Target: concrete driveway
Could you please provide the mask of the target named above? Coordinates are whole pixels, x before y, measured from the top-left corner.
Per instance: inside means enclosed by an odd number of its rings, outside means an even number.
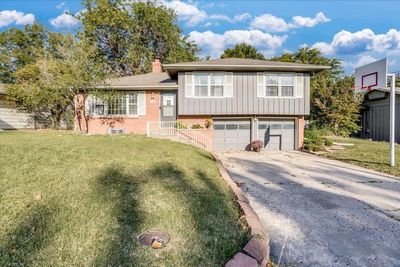
[[[343,163],[314,156],[299,152],[264,152],[260,153],[248,152],[219,153],[219,155],[232,178],[238,183],[249,198],[251,206],[255,209],[270,235],[271,256],[274,261],[283,265],[310,266],[400,266],[400,179]]]

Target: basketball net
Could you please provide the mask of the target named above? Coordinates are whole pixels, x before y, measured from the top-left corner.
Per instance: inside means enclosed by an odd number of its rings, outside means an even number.
[[[360,87],[353,86],[352,89],[355,93],[362,93],[364,94],[372,90],[372,88],[371,87],[373,86],[368,86]]]

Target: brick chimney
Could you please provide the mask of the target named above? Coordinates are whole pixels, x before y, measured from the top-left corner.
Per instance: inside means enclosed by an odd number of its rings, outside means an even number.
[[[159,59],[160,58],[155,58],[153,62],[152,63],[152,73],[162,73],[162,65]]]

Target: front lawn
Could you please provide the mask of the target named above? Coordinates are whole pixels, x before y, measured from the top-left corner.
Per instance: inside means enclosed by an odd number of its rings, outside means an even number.
[[[400,146],[398,145],[395,146],[396,152],[396,167],[389,167],[389,151],[390,147],[388,142],[382,142],[366,140],[354,138],[344,138],[336,137],[332,139],[334,142],[347,143],[351,143],[355,146],[349,146],[342,150],[338,150],[328,153],[322,155],[324,156],[333,159],[339,160],[353,164],[383,172],[397,176],[400,176]]]
[[[142,136],[127,135],[115,136],[87,136],[55,131],[34,132],[30,131],[0,132],[0,266],[192,266],[220,266],[232,257],[248,239],[248,232],[239,216],[239,209],[230,190],[220,177],[215,163],[208,153],[190,146],[165,140],[150,139]],[[138,245],[138,234],[152,229],[165,229],[171,234],[171,241],[164,249],[158,250]]]

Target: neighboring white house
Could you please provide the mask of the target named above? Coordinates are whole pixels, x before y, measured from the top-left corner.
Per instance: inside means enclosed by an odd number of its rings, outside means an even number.
[[[5,98],[6,94],[6,91],[3,84],[0,84],[0,129],[5,130],[20,129],[33,128],[32,118],[29,114],[18,110],[14,107],[13,107],[7,102]]]

